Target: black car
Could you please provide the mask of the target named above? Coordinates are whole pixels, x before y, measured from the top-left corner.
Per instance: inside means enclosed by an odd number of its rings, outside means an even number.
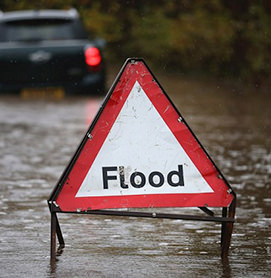
[[[19,11],[0,13],[0,92],[19,91],[24,94],[43,88],[45,92],[72,93],[104,93],[105,85],[105,65],[102,50],[104,45],[104,41],[100,39],[94,40],[90,40],[79,18],[78,12],[74,9],[65,11],[59,10],[41,10]]]

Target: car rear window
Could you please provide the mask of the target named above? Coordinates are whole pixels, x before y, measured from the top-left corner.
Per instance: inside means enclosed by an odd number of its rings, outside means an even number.
[[[26,42],[48,40],[58,40],[81,39],[86,39],[87,35],[83,27],[79,21],[58,19],[42,19],[36,20],[21,20],[11,21],[3,23],[1,30],[0,41],[19,41]]]

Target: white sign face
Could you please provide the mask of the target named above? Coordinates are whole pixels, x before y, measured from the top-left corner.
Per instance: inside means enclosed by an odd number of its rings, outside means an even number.
[[[138,82],[136,81],[129,95],[109,133],[77,193],[76,197],[114,196],[133,195],[160,194],[201,193],[211,193],[213,191],[184,150],[149,99]]]

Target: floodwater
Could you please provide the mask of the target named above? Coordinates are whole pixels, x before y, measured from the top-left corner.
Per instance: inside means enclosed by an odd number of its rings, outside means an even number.
[[[216,223],[175,220],[133,218],[86,215],[58,215],[66,244],[65,248],[55,265],[50,265],[50,216],[46,201],[61,174],[81,140],[102,99],[92,97],[68,98],[61,100],[21,99],[17,96],[0,96],[0,277],[187,277],[270,277],[271,272],[271,96],[267,93],[262,93],[257,90],[239,90],[216,83],[210,83],[202,81],[185,80],[177,76],[162,76],[156,75],[190,126],[228,180],[238,197],[236,217],[228,261],[220,261],[220,225]],[[168,209],[160,211],[188,213],[195,213],[187,209]]]

